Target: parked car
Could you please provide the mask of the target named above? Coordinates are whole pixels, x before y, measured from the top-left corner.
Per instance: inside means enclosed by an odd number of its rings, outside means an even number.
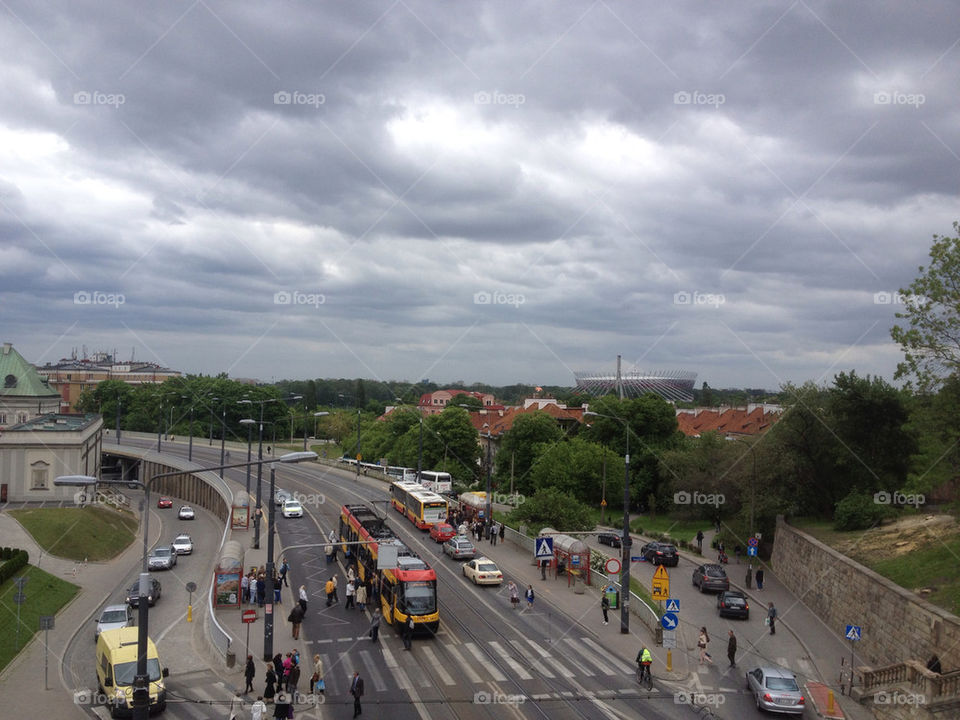
[[[183,555],[192,554],[193,549],[193,545],[191,537],[188,534],[182,533],[177,535],[171,543],[171,547],[177,555]]]
[[[97,624],[96,626],[95,639],[97,639],[102,631],[134,626],[133,616],[129,605],[119,604],[106,606],[96,620]]]
[[[474,558],[476,555],[476,548],[471,541],[461,536],[450,538],[443,546],[443,552],[454,559],[458,559]]]
[[[676,548],[673,544],[658,542],[651,542],[644,545],[641,549],[641,556],[648,562],[654,565],[660,565],[677,567],[679,560],[679,556]]]
[[[293,494],[288,491],[281,489],[276,489],[274,496],[274,502],[276,506],[281,507],[287,502],[294,499]]]
[[[748,690],[754,697],[758,710],[763,710],[782,713],[803,714],[805,706],[805,699],[801,691],[795,675],[790,671],[778,668],[768,667],[759,667],[746,673],[746,686]]]
[[[301,503],[296,500],[290,499],[283,504],[282,511],[283,518],[298,518],[303,516],[303,509]]]
[[[150,554],[148,561],[148,570],[170,570],[176,565],[177,559],[177,553],[169,546],[161,546],[154,549]]]
[[[153,606],[159,598],[161,594],[161,585],[159,581],[151,577],[149,580],[150,585],[147,597],[148,605]],[[139,603],[139,580],[128,588],[127,597],[127,604],[132,607],[138,607]]]
[[[173,502],[171,498],[164,496],[160,496],[157,502],[157,507],[163,509],[172,508]]]
[[[717,564],[705,564],[699,566],[693,571],[692,584],[700,589],[701,592],[712,591],[724,591],[729,590],[729,580],[723,567]]]
[[[475,559],[471,560],[463,565],[463,575],[467,578],[472,580],[476,584],[486,584],[501,585],[503,577],[502,573],[494,562],[485,557]]]
[[[742,592],[733,590],[719,592],[717,599],[717,606],[720,617],[728,616],[745,619],[749,619],[749,603],[746,597]]]
[[[607,545],[614,548],[620,548],[622,544],[621,536],[614,533],[606,532],[598,533],[597,539],[599,543]]]
[[[431,538],[436,542],[440,543],[448,540],[457,534],[456,530],[448,523],[434,523],[431,528],[429,533]]]
[[[181,506],[178,512],[178,519],[185,520],[193,520],[195,517],[195,512],[191,507],[187,506]]]

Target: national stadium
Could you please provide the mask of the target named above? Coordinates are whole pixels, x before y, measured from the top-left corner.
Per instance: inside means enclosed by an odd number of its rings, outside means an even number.
[[[693,401],[692,393],[697,375],[695,372],[677,370],[657,371],[647,371],[631,370],[621,373],[620,360],[618,356],[616,372],[574,371],[577,389],[595,396],[601,396],[613,393],[621,398],[642,396],[647,393],[654,393],[669,401]]]

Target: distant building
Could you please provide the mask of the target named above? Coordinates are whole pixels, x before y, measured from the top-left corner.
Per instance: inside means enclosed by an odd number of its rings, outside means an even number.
[[[525,398],[523,406],[499,407],[484,408],[470,413],[471,424],[477,429],[482,453],[481,461],[484,462],[489,448],[491,460],[496,456],[503,434],[510,430],[518,417],[540,411],[552,416],[564,432],[583,422],[583,413],[588,408],[569,408],[552,398],[536,398]]]
[[[105,380],[118,380],[131,385],[140,385],[148,383],[161,383],[170,378],[181,377],[183,373],[159,365],[155,363],[138,361],[117,362],[112,354],[99,352],[88,358],[71,357],[36,368],[37,372],[48,380],[50,385],[58,391],[63,400],[62,410],[71,411],[81,393]]]
[[[680,409],[676,412],[678,429],[686,435],[692,437],[699,437],[701,433],[712,431],[730,438],[738,436],[753,436],[763,434],[781,417],[782,408],[776,405],[756,403],[748,405],[744,408],[732,408],[728,407],[712,408]]]
[[[11,343],[4,343],[0,352],[0,432],[7,426],[20,424],[42,415],[58,412],[61,408],[60,394],[13,348]]]
[[[458,389],[447,389],[422,394],[418,403],[418,407],[423,415],[437,414],[442,412],[452,399],[460,395],[466,395],[473,398],[477,398],[485,408],[503,408],[496,404],[495,398],[492,394]]]
[[[79,488],[53,486],[54,477],[65,475],[77,475],[100,476],[103,422],[98,414],[74,415],[52,413],[6,428],[0,435],[0,502],[21,501],[31,502],[73,500]]]

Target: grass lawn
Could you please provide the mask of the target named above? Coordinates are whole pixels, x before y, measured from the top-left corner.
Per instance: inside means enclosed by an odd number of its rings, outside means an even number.
[[[121,552],[135,539],[139,526],[138,519],[131,515],[110,510],[94,505],[84,507],[47,508],[14,510],[10,513],[31,535],[46,552],[56,556],[79,561],[86,559],[90,561],[110,560]]]
[[[17,644],[17,606],[13,599],[17,589],[12,578],[0,587],[0,671],[4,668],[26,644],[39,627],[39,616],[55,615],[65,604],[71,600],[79,589],[76,585],[71,584],[32,566],[28,566],[22,569],[22,575],[29,578],[24,588],[25,600],[20,607],[20,625],[19,648]],[[38,668],[41,675],[43,668]]]

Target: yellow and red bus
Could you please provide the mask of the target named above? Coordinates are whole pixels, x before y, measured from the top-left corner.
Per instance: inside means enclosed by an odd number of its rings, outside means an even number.
[[[390,489],[391,503],[396,510],[404,514],[418,529],[429,529],[436,523],[446,521],[448,507],[446,499],[435,493],[425,490],[420,484],[403,480],[393,482]]]
[[[404,624],[409,617],[413,618],[416,630],[436,633],[439,625],[436,573],[426,562],[404,544],[387,525],[386,521],[366,505],[344,505],[341,509],[339,525],[341,549],[351,564],[355,562],[359,581],[366,582],[376,575],[379,580],[379,598],[369,598],[370,603],[379,602],[384,620],[389,624]],[[397,567],[378,571],[377,562],[380,546],[395,546],[397,550]],[[352,546],[346,543],[361,543]]]

